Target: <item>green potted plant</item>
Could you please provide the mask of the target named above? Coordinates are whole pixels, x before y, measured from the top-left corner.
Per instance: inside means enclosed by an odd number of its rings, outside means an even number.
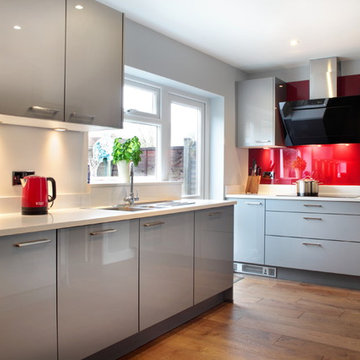
[[[141,160],[142,149],[141,151],[141,144],[137,136],[128,139],[124,139],[120,137],[114,139],[113,150],[112,154],[113,164],[116,164],[118,168],[118,174],[121,182],[129,182],[129,163],[133,162],[136,167]]]

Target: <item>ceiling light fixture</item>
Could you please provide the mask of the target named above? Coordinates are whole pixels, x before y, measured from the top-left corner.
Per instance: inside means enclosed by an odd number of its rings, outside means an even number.
[[[13,29],[17,30],[21,30],[23,28],[19,25],[15,25],[14,24]]]
[[[74,7],[78,10],[81,10],[85,8],[81,5],[79,4]]]
[[[299,40],[295,39],[292,39],[290,42],[290,46],[294,47],[298,45],[299,44]]]

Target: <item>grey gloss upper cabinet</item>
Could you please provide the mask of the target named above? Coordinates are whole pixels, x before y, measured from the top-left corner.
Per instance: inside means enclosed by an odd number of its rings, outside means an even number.
[[[58,334],[59,360],[75,360],[82,359],[125,338],[134,334],[138,331],[138,254],[139,220],[132,220],[62,229],[58,231]]]
[[[64,121],[74,123],[118,128],[122,127],[123,43],[123,14],[94,0],[84,0],[79,2],[72,0],[1,0],[0,8],[0,114]],[[32,125],[31,120],[24,118],[23,125]]]
[[[193,305],[193,276],[194,232],[194,212],[188,212],[169,215],[140,219],[140,275],[139,279],[140,297],[140,331],[145,329],[182,311]]]
[[[122,51],[123,43],[123,14],[94,0],[86,0],[81,2],[73,0],[67,0],[66,62],[65,99],[65,121],[105,126],[118,128],[122,126],[122,101],[123,57]],[[83,9],[76,8],[81,3]]]
[[[53,0],[39,0],[35,1],[23,0],[1,0],[0,6],[0,114],[59,120],[64,119],[64,72],[65,22],[65,1]]]
[[[195,258],[194,262],[195,266],[194,273],[194,303],[196,304],[232,287],[233,283],[233,206],[224,207],[195,211]]]
[[[56,230],[0,237],[0,360],[17,360],[21,359],[36,360],[57,360],[56,307]]]
[[[286,100],[286,84],[277,78],[272,77],[270,78],[254,79],[237,82],[237,147],[252,147],[279,146],[283,145],[282,125],[278,108],[278,102]]]

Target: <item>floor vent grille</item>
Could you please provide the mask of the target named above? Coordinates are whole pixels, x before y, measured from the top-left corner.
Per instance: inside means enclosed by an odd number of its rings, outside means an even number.
[[[239,263],[234,263],[234,272],[247,274],[263,276],[276,278],[276,269],[277,268],[258,265],[245,264]]]

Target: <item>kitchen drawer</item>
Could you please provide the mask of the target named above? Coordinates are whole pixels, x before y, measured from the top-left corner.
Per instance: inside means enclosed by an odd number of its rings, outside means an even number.
[[[343,215],[325,214],[303,213],[281,212],[276,212],[266,211],[266,235],[271,235],[295,237],[328,239],[337,240],[345,240],[349,241],[360,242],[360,216],[356,215]]]
[[[265,241],[265,263],[268,265],[307,270],[327,272],[360,276],[360,243],[309,239],[301,239],[284,237],[266,236]]]
[[[286,211],[297,212],[316,213],[353,214],[360,215],[360,202],[340,201],[332,201],[310,200],[266,200],[266,211],[281,211],[288,212]]]

